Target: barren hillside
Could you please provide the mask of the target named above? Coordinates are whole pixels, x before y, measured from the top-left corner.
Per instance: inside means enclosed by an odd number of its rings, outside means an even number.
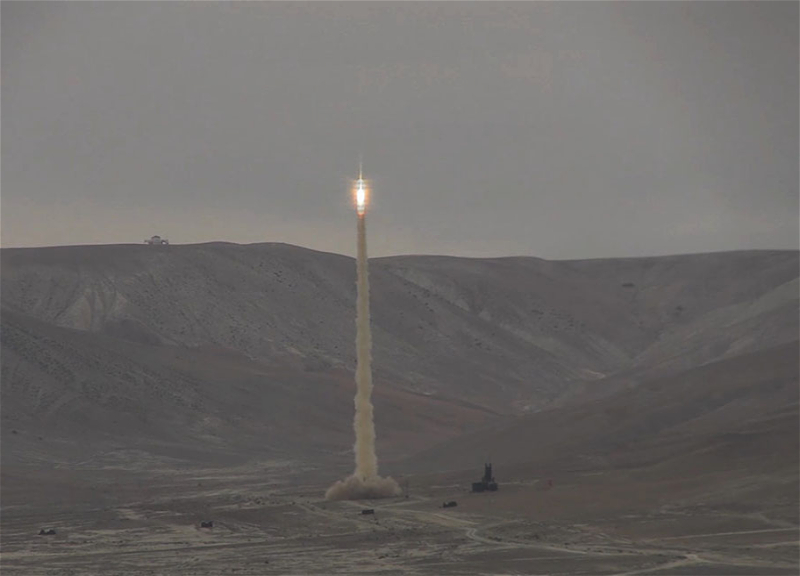
[[[412,497],[370,502],[375,514],[360,515],[361,502],[323,502],[325,488],[352,469],[355,267],[352,259],[279,244],[237,245],[217,243],[185,246],[95,246],[2,250],[2,404],[3,563],[11,572],[140,573],[213,573],[244,569],[254,574],[279,573],[386,571],[430,573],[515,572],[526,566],[555,573],[792,573],[797,564],[798,398],[798,252],[739,252],[651,258],[553,262],[532,258],[471,259],[421,256],[375,259],[371,264],[377,438],[381,470],[411,484]],[[468,494],[485,458],[494,462],[500,492]],[[53,537],[35,535],[47,525],[59,530]],[[458,500],[458,508],[439,509],[448,500]],[[213,517],[213,531],[198,527]]]
[[[742,463],[757,459],[796,474],[798,461],[798,385],[800,378],[798,359],[798,341],[714,362],[679,373],[654,378],[594,400],[581,396],[562,405],[516,419],[497,422],[418,454],[405,464],[423,470],[459,469],[470,467],[476,456],[489,457],[501,467],[538,466],[538,475],[549,469],[597,469],[681,462],[697,458],[706,459],[697,469],[720,465],[736,471]]]
[[[632,368],[683,369],[732,355],[775,345],[796,338],[798,260],[796,251],[754,251],[652,258],[553,262],[532,258],[474,259],[406,256],[372,260],[371,274],[375,365],[378,378],[423,393],[478,402],[501,412],[540,407],[563,394],[573,382],[592,381]],[[158,247],[123,245],[2,250],[2,306],[9,310],[55,325],[149,346],[216,347],[236,351],[256,361],[293,366],[302,371],[350,370],[354,362],[354,263],[350,258],[279,244],[212,244]]]

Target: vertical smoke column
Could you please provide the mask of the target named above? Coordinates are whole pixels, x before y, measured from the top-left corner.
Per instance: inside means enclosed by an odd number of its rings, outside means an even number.
[[[355,196],[358,219],[357,250],[357,271],[356,350],[357,354],[356,377],[355,415],[353,425],[356,438],[354,448],[356,465],[354,473],[346,479],[337,482],[326,491],[326,499],[337,500],[390,497],[401,494],[401,489],[392,478],[382,478],[378,476],[377,456],[375,450],[375,431],[371,398],[372,391],[371,350],[368,267],[366,237],[366,216],[367,194],[366,184],[359,169],[359,178],[356,182]]]
[[[371,340],[368,268],[366,238],[366,220],[363,204],[359,202],[357,246],[357,314],[356,323],[357,327],[356,344],[357,359],[356,374],[356,385],[354,429],[356,437],[355,449],[356,465],[355,475],[363,479],[377,476],[377,459],[375,451],[375,433],[372,401]]]

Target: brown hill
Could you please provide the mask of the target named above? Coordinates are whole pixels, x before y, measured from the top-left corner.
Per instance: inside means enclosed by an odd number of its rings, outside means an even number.
[[[606,469],[654,465],[688,470],[721,466],[737,469],[755,460],[796,473],[798,462],[798,385],[800,381],[798,346],[795,342],[715,362],[679,373],[655,378],[598,399],[577,398],[556,407],[509,421],[497,423],[442,444],[411,458],[405,465],[420,470],[433,470],[473,468],[485,458],[490,458],[500,468],[539,477],[558,470]]]
[[[345,370],[306,371],[292,364],[269,364],[250,359],[238,352],[208,345],[196,347],[157,346],[121,340],[101,334],[53,326],[8,310],[3,315],[2,411],[4,463],[17,459],[31,463],[73,462],[114,447],[140,448],[190,460],[223,452],[234,458],[277,457],[323,461],[338,455],[337,461],[350,461],[349,448],[352,443],[352,375]],[[388,456],[406,455],[426,446],[430,437],[448,438],[495,415],[491,411],[462,402],[425,397],[383,381],[373,399],[381,415],[378,425],[380,450]]]
[[[591,382],[628,369],[673,371],[795,339],[797,332],[797,251],[752,251],[653,258],[551,262],[533,258],[474,259],[406,256],[372,260],[371,270],[375,367],[378,377],[418,392],[468,400],[502,412],[539,408],[570,390],[576,382]],[[47,323],[147,345],[191,347],[209,346],[238,351],[251,359],[309,370],[352,369],[354,362],[354,263],[350,258],[279,244],[211,244],[157,247],[130,245],[2,249],[2,307]]]

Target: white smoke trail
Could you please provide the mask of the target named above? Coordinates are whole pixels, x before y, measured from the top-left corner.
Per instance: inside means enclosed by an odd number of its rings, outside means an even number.
[[[357,274],[357,312],[356,323],[357,327],[356,346],[357,355],[356,378],[357,390],[354,402],[355,406],[354,428],[356,439],[354,448],[356,465],[353,475],[336,483],[327,490],[325,499],[340,500],[389,497],[399,495],[402,490],[392,478],[382,478],[378,476],[377,456],[375,450],[375,431],[371,395],[373,387],[371,365],[371,340],[367,251],[365,213],[358,216]]]
[[[365,216],[359,216],[358,221],[357,279],[357,315],[356,320],[357,328],[356,343],[357,357],[356,376],[357,392],[355,398],[355,410],[354,427],[356,438],[355,448],[356,464],[355,475],[365,478],[377,476],[377,458],[375,452],[375,432],[371,396],[373,386],[371,368],[371,334],[369,300],[369,288]]]

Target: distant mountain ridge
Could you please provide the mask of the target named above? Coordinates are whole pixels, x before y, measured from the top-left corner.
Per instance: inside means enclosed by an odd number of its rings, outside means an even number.
[[[500,411],[538,408],[561,396],[573,383],[590,382],[627,370],[670,372],[788,342],[797,337],[798,297],[798,251],[746,251],[662,257],[561,261],[522,257],[483,259],[430,256],[399,256],[371,260],[371,294],[376,376],[413,391],[476,402]],[[191,347],[212,346],[239,352],[254,360],[311,371],[353,368],[355,265],[351,258],[282,244],[209,244],[155,247],[135,245],[80,246],[2,250],[2,307],[45,323],[141,344]]]

